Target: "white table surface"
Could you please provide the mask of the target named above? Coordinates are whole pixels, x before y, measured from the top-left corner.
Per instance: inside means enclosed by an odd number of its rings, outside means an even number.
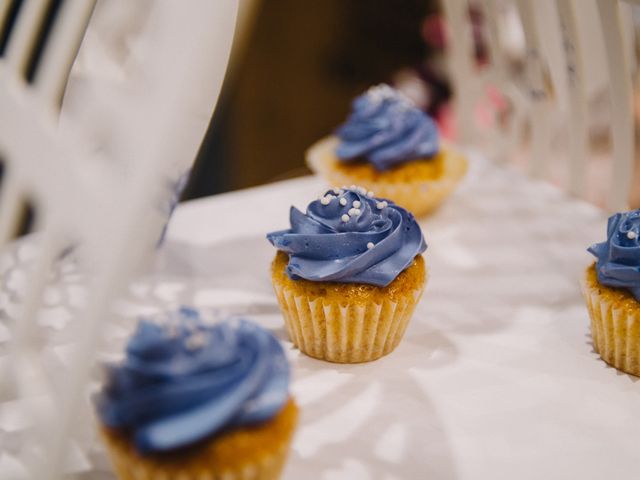
[[[587,314],[579,289],[579,276],[590,260],[585,247],[605,236],[606,215],[592,206],[570,199],[553,187],[492,166],[474,156],[471,171],[458,190],[438,212],[420,222],[429,246],[425,256],[431,274],[426,290],[400,346],[388,356],[369,364],[339,365],[312,359],[295,350],[287,337],[269,278],[269,264],[275,252],[265,238],[265,232],[288,227],[288,210],[291,203],[302,208],[325,189],[320,179],[307,177],[181,204],[176,211],[152,281],[139,283],[134,289],[139,313],[178,304],[212,307],[231,314],[244,314],[274,331],[284,343],[293,367],[292,391],[302,412],[284,476],[287,480],[498,479],[637,479],[640,474],[640,379],[615,371],[599,359],[591,345]],[[110,478],[96,472],[106,467],[99,451],[87,453],[97,469],[82,478]],[[110,334],[122,344],[133,325],[112,327]],[[10,423],[7,409],[0,417],[0,436]]]
[[[282,328],[283,324],[269,280],[268,268],[275,251],[264,238],[266,232],[288,227],[288,208],[291,203],[301,208],[325,189],[321,180],[309,177],[183,204],[170,227],[165,272],[192,279],[196,304],[229,304],[236,313],[246,307],[251,317],[276,331],[288,347],[293,369],[293,392],[303,412],[284,478],[291,479],[561,479],[640,478],[640,379],[610,369],[592,350],[586,310],[579,289],[579,277],[591,258],[585,249],[605,236],[606,215],[593,207],[568,198],[555,188],[494,167],[476,158],[466,180],[440,211],[420,222],[429,246],[425,255],[431,276],[421,302],[399,347],[387,357],[365,365],[338,365],[311,359],[293,348]]]

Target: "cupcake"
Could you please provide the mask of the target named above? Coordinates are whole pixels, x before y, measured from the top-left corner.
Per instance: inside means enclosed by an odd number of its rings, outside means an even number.
[[[375,197],[362,187],[329,190],[318,200],[311,202],[304,213],[292,206],[290,213],[290,229],[270,233],[266,237],[278,250],[272,265],[272,280],[290,338],[300,350],[311,357],[339,363],[352,363],[372,361],[394,350],[401,340],[415,307],[423,292],[426,279],[425,263],[421,254],[427,247],[419,226],[410,212],[390,201]]]
[[[640,377],[640,209],[635,211],[615,214],[609,218],[607,229],[607,241],[593,245],[587,250],[598,259],[587,270],[582,283],[583,291],[591,319],[591,328],[595,349],[605,362],[620,370]]]
[[[467,160],[449,147],[440,144],[436,123],[403,95],[387,85],[378,85],[354,100],[349,118],[335,133],[312,146],[307,153],[307,163],[313,171],[322,175],[334,186],[357,184],[376,192],[379,196],[391,199],[397,204],[420,216],[436,208],[450,194],[467,171]]]
[[[141,321],[126,348],[126,357],[120,364],[109,366],[106,383],[95,399],[102,434],[119,480],[146,479],[150,480],[251,479],[277,479],[282,470],[297,418],[297,408],[288,394],[289,370],[285,354],[279,343],[270,333],[249,321],[235,320],[213,325],[204,325],[193,310],[183,310],[162,322]]]

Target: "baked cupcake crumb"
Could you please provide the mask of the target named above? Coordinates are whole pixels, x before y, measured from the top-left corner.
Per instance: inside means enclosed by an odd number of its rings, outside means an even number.
[[[272,419],[264,423],[230,430],[221,434],[216,438],[177,452],[168,452],[161,454],[139,454],[127,433],[103,426],[100,432],[112,449],[113,457],[123,466],[119,469],[120,480],[138,479],[133,472],[137,469],[143,469],[149,474],[163,478],[179,478],[179,474],[190,475],[186,478],[199,478],[202,473],[236,471],[248,465],[256,466],[272,462],[271,469],[281,470],[285,456],[279,454],[287,451],[297,422],[298,408],[291,398],[283,409]]]
[[[290,257],[284,252],[278,251],[272,263],[272,275],[274,280],[291,290],[312,300],[320,298],[329,303],[340,305],[374,303],[381,304],[384,300],[397,301],[405,297],[410,292],[422,288],[425,282],[427,273],[423,255],[416,256],[412,264],[398,275],[395,280],[385,287],[380,287],[368,284],[313,281],[303,279],[293,280],[286,274],[286,267]]]

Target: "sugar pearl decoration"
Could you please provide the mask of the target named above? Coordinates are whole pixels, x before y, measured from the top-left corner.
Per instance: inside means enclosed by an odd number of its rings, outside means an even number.
[[[351,216],[357,216],[361,214],[361,212],[359,209],[355,208],[351,208],[348,212],[348,215]]]
[[[361,202],[357,200],[353,202],[353,207],[357,209],[361,207]]]
[[[328,205],[334,197],[329,195],[324,197],[320,199],[320,201],[322,205]]]
[[[347,201],[346,198],[343,197],[342,199],[341,197],[339,201],[340,205],[345,206],[347,205]]]
[[[374,196],[374,192],[373,191],[369,191],[366,193],[367,197],[372,198]]]
[[[344,213],[341,217],[341,220],[346,223],[347,222],[348,222],[350,218],[349,215],[345,214]]]
[[[372,242],[368,242],[367,245],[367,249],[372,249],[374,247],[374,243]]]
[[[359,194],[360,192],[362,195],[366,195],[367,194],[367,190],[363,187],[358,187]]]
[[[387,207],[388,205],[389,204],[385,201],[380,201],[382,202],[376,202],[378,203],[376,205],[377,209],[381,210]]]
[[[200,332],[195,332],[187,338],[185,343],[187,348],[190,350],[195,350],[199,349],[203,347],[207,344],[208,338],[204,333]]]
[[[637,234],[633,231],[629,231],[627,234],[627,238],[631,240],[633,240],[637,238]]]
[[[165,326],[165,332],[168,338],[175,338],[178,336],[179,332],[177,325],[176,325],[172,323]]]

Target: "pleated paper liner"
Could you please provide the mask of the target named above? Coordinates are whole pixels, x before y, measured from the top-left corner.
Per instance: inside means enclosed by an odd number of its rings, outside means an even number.
[[[640,376],[640,305],[634,306],[635,299],[617,289],[611,289],[598,283],[593,265],[587,271],[585,277],[581,282],[583,292],[591,320],[591,331],[595,350],[605,362],[619,370],[633,375]]]
[[[290,339],[304,353],[312,357],[338,363],[355,363],[371,361],[389,353],[398,345],[403,336],[416,305],[420,299],[427,279],[427,271],[423,256],[417,255],[409,267],[402,272],[386,287],[377,287],[372,285],[329,282],[316,282],[305,280],[292,280],[285,274],[289,258],[286,253],[278,251],[272,264],[272,281]]]
[[[341,170],[335,168],[337,160],[334,153],[338,141],[336,137],[328,137],[313,145],[307,152],[306,157],[309,168],[314,172],[323,176],[332,187],[355,184],[374,192],[376,197],[389,199],[411,212],[416,216],[422,216],[437,208],[451,193],[466,173],[468,166],[466,158],[449,147],[443,145],[442,149],[445,156],[444,171],[440,177],[432,180],[419,180],[403,182],[394,182],[365,179],[350,175]]]
[[[279,478],[284,466],[297,421],[298,409],[291,399],[280,413],[273,419],[263,424],[237,429],[224,433],[200,446],[189,448],[184,452],[157,454],[150,456],[139,454],[128,437],[103,427],[101,431],[118,480],[275,480]]]
[[[398,302],[386,301],[364,305],[349,305],[343,306],[338,303],[327,303],[322,299],[310,299],[304,296],[296,296],[291,289],[278,285],[275,289],[278,300],[282,309],[286,327],[292,342],[304,353],[315,358],[337,363],[357,363],[375,360],[393,351],[401,341],[414,310],[423,292],[422,288],[408,293],[405,299]]]

